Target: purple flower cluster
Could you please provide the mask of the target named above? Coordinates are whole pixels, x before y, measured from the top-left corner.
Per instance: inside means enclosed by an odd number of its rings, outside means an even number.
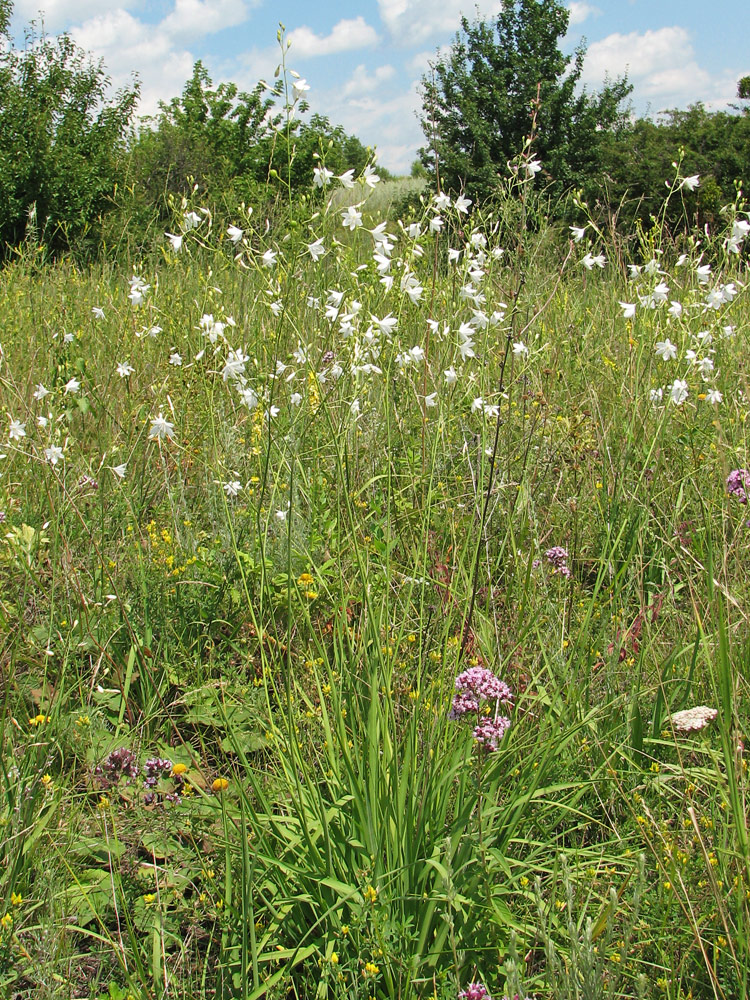
[[[453,720],[458,719],[468,713],[478,712],[482,700],[499,702],[505,705],[512,703],[512,694],[508,685],[487,668],[477,666],[468,669],[457,676],[455,680],[456,695],[454,696],[449,716]]]
[[[489,992],[483,984],[479,983],[470,983],[465,989],[459,992],[458,996],[459,1000],[491,1000]]]
[[[95,768],[94,773],[103,788],[107,788],[117,785],[121,778],[126,778],[128,783],[137,776],[139,770],[136,755],[129,749],[123,747],[111,752],[102,763]]]
[[[510,726],[510,719],[503,716],[498,716],[495,718],[487,718],[482,720],[474,729],[473,736],[477,744],[485,747],[487,751],[491,752],[497,750],[500,742],[505,733]]]
[[[750,473],[744,469],[734,469],[730,473],[726,481],[726,488],[729,495],[734,496],[741,504],[747,504],[747,490],[750,489]]]
[[[512,693],[508,685],[487,668],[476,666],[468,669],[458,675],[455,681],[456,693],[453,698],[449,719],[457,720],[471,714],[478,718],[473,734],[476,744],[489,752],[497,750],[500,741],[510,725],[510,719],[499,714],[500,705],[508,706],[512,704]],[[494,703],[495,709],[494,716],[479,717],[483,703]]]
[[[553,567],[553,572],[565,577],[570,577],[571,572],[567,564],[568,557],[568,553],[566,549],[560,546],[555,546],[545,551],[545,556],[548,561]]]

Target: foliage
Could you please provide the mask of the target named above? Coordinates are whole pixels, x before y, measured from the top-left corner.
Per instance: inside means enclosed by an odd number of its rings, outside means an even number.
[[[24,50],[17,50],[8,34],[11,5],[6,1],[0,13],[0,250],[4,256],[8,247],[17,246],[28,232],[52,250],[74,248],[82,254],[96,250],[102,218],[110,209],[113,191],[123,172],[122,158],[138,94],[138,83],[110,98],[107,93],[109,83],[102,65],[94,65],[66,34],[54,39],[28,31]]]
[[[527,0],[504,0],[495,20],[469,22],[464,16],[461,31],[447,56],[436,61],[430,74],[423,78],[423,128],[429,144],[422,152],[422,161],[449,191],[464,189],[474,198],[485,198],[498,191],[498,174],[502,175],[533,132],[535,139],[534,152],[559,192],[596,174],[599,167],[602,138],[622,126],[625,117],[620,105],[632,89],[625,79],[606,84],[601,93],[576,92],[583,65],[584,49],[579,49],[572,61],[561,53],[557,43],[567,30],[569,11],[562,3]]]

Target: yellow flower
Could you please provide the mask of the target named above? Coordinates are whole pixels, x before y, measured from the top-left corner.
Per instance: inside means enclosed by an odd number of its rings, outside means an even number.
[[[330,963],[333,965],[337,965],[339,961],[339,957],[335,951],[331,953],[330,959]]]
[[[304,597],[309,600],[315,600],[319,596],[317,592],[313,590],[306,590],[304,593]]]
[[[368,976],[376,976],[379,972],[379,967],[375,964],[371,962],[367,962],[364,968],[363,975]]]
[[[225,778],[216,778],[213,782],[211,787],[214,792],[221,792],[227,789],[229,784],[228,780]]]
[[[41,779],[41,783],[47,788],[52,785],[52,777],[46,773]]]
[[[99,799],[97,806],[98,810],[106,810],[110,805],[110,801],[107,796],[102,794]]]
[[[367,901],[371,903],[375,902],[378,894],[376,889],[370,885],[366,888],[364,892],[364,896]]]
[[[304,572],[298,577],[297,583],[301,586],[308,586],[314,582],[314,578],[310,573]]]
[[[172,769],[172,776],[178,776],[183,774],[188,770],[187,766],[183,763],[175,763]]]
[[[0,917],[0,924],[3,929],[10,929],[13,924],[13,916],[9,913],[5,913],[1,919]]]
[[[156,899],[156,895],[153,893],[148,893],[143,895],[143,899],[144,903],[148,906],[154,903]]]
[[[11,894],[11,904],[14,906],[18,906],[22,904],[23,900],[23,895],[13,892]]]

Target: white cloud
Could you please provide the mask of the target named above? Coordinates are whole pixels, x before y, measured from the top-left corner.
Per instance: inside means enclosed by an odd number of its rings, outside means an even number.
[[[123,9],[119,9],[89,19],[79,26],[71,29],[72,38],[96,60],[102,59],[115,89],[131,83],[133,70],[137,72],[141,80],[141,99],[139,110],[140,114],[153,114],[157,111],[159,99],[166,100],[179,93],[192,72],[194,58],[190,51],[175,47],[170,34],[157,26],[145,24]]]
[[[396,71],[392,65],[383,65],[378,67],[369,75],[363,63],[356,67],[351,77],[344,85],[342,92],[344,96],[364,95],[379,91],[384,83],[395,76]]]
[[[421,75],[427,73],[435,62],[448,57],[451,50],[451,44],[445,44],[435,49],[425,50],[417,53],[409,59],[406,65],[410,71]]]
[[[301,58],[325,55],[364,48],[375,44],[378,40],[378,36],[374,28],[367,24],[362,16],[352,19],[343,19],[334,26],[329,35],[324,36],[318,35],[310,28],[305,26],[294,29],[286,36],[291,45],[291,58]]]
[[[121,9],[125,10],[136,6],[139,0],[76,0],[16,0],[13,13],[13,28],[22,30],[32,20],[44,22],[45,30],[52,33],[63,29],[72,22],[80,22],[94,16]]]
[[[185,40],[197,40],[208,34],[239,25],[247,19],[249,11],[248,6],[243,0],[175,0],[175,7],[158,26],[173,38]]]
[[[582,0],[574,0],[568,5],[569,13],[569,27],[582,23],[592,16],[601,14],[601,10],[595,6]]]
[[[732,101],[736,87],[736,74],[730,68],[719,75],[712,75],[698,63],[688,30],[680,26],[671,26],[639,33],[635,31],[627,34],[615,33],[589,45],[585,59],[582,82],[598,87],[606,76],[615,77],[627,73],[628,79],[634,86],[633,100],[657,103],[656,110],[681,106],[700,101],[711,107],[722,107]]]
[[[432,0],[378,0],[380,16],[394,43],[401,45],[413,45],[420,44],[437,35],[455,32],[460,26],[461,16],[463,12],[471,22],[475,17],[486,18],[497,13],[501,7],[500,0],[480,0],[473,5],[465,0],[445,0],[437,4]]]

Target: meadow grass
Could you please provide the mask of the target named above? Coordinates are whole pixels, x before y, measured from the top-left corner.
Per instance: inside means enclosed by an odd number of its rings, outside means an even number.
[[[744,742],[748,700],[747,346],[750,332],[743,204],[727,209],[724,231],[671,240],[660,225],[627,241],[600,233],[581,204],[581,240],[549,224],[521,160],[492,212],[424,194],[422,218],[390,222],[362,184],[342,195],[320,190],[269,222],[238,209],[233,242],[197,204],[184,204],[173,224],[182,246],[134,263],[132,271],[42,264],[33,245],[0,274],[3,321],[0,396],[8,424],[0,468],[2,665],[0,987],[3,996],[143,998],[378,997],[698,998],[747,996],[749,873]],[[708,706],[691,731],[675,712]]]

